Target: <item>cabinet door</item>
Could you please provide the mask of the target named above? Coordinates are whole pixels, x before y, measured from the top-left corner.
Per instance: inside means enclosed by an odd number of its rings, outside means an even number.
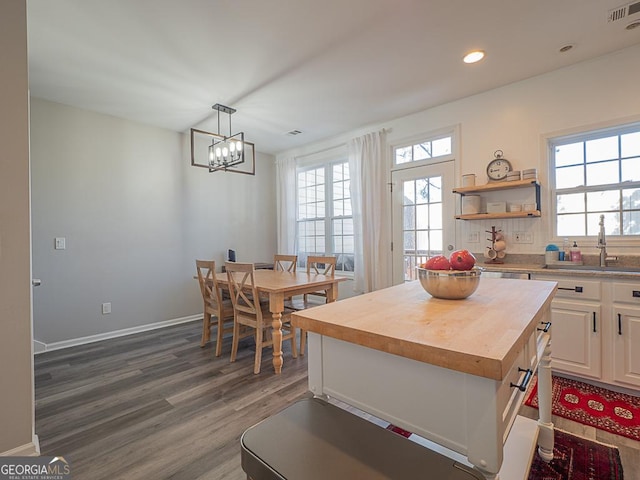
[[[613,369],[614,381],[636,386],[640,386],[640,308],[629,306],[622,306],[614,304],[613,313],[613,320],[614,324],[613,335],[614,364]]]
[[[601,308],[599,304],[584,303],[560,300],[553,300],[552,305],[552,332],[551,351],[552,361],[551,365],[554,370],[561,370],[566,372],[599,379],[601,375]]]

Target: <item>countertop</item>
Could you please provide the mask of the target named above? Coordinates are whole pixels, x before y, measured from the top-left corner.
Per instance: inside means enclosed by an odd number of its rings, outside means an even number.
[[[297,327],[326,336],[465,373],[502,381],[518,355],[548,310],[557,286],[555,282],[532,281],[492,278],[481,278],[478,288],[470,297],[462,300],[445,300],[432,297],[415,281],[293,313],[292,320]]]
[[[487,271],[500,272],[527,273],[560,276],[579,276],[604,278],[640,279],[640,271],[632,271],[633,267],[628,271],[615,271],[599,270],[597,266],[590,270],[588,266],[581,266],[578,268],[571,268],[570,261],[568,265],[563,265],[562,268],[547,268],[545,264],[508,263],[500,264],[487,264],[478,262],[477,266],[482,268]]]

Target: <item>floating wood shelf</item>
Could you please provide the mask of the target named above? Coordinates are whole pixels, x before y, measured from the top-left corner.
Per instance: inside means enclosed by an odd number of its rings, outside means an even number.
[[[460,187],[453,189],[453,193],[459,194],[463,196],[470,194],[479,194],[494,191],[514,189],[531,187],[535,187],[536,203],[536,210],[530,211],[492,213],[463,214],[456,215],[454,219],[467,220],[479,220],[498,219],[521,218],[532,218],[541,217],[540,202],[540,183],[536,180],[520,180],[518,181],[508,181],[488,183],[484,185],[478,185],[466,187]]]
[[[541,217],[541,212],[538,210],[534,211],[516,212],[490,213],[480,213],[476,214],[456,215],[455,218],[462,220],[482,220],[495,219],[518,218]]]
[[[474,193],[481,193],[491,191],[503,190],[533,186],[541,186],[537,180],[520,180],[518,181],[508,181],[489,183],[483,185],[479,185],[467,187],[460,187],[453,189],[453,193],[457,193],[463,195]]]

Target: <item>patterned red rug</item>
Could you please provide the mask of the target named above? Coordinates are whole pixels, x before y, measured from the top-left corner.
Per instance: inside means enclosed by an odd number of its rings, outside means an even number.
[[[640,441],[640,397],[633,396],[608,390],[581,382],[560,377],[552,376],[552,413],[571,420],[635,440]],[[532,380],[533,384],[525,404],[531,407],[538,408],[537,386],[537,376]]]
[[[536,452],[529,473],[528,480],[623,480],[623,473],[618,449],[569,434],[555,428],[554,433],[554,459],[548,463],[544,462]]]

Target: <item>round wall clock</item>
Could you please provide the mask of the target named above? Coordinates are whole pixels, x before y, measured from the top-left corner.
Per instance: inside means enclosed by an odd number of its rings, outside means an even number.
[[[512,167],[509,161],[503,158],[503,153],[501,150],[497,150],[494,154],[495,158],[489,162],[486,169],[487,175],[490,181],[498,181],[505,180],[507,176],[508,172],[512,170]]]

